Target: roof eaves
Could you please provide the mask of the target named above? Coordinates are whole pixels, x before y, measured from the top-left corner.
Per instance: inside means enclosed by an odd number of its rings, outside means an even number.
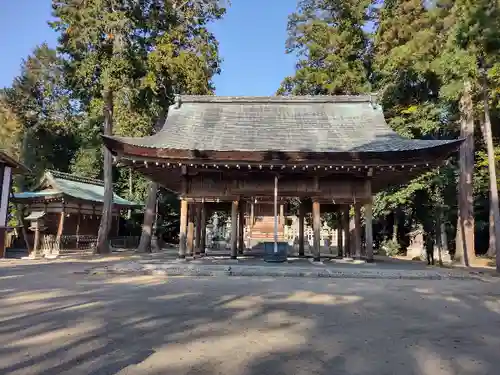
[[[12,168],[13,168],[14,172],[19,174],[24,173],[31,173],[30,169],[28,168],[23,164],[13,158],[3,151],[0,151],[0,160],[7,165]]]

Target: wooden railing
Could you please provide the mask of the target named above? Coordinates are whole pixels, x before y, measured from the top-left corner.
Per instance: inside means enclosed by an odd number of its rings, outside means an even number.
[[[55,235],[42,235],[40,239],[39,250],[37,251],[41,254],[59,254],[67,252],[82,252],[91,251],[97,245],[97,236],[91,235],[62,235],[59,241]],[[110,239],[110,245],[114,248],[134,249],[138,246],[140,237],[136,236],[121,236],[119,237],[114,237]],[[31,234],[27,236],[31,249],[33,246],[34,236]]]

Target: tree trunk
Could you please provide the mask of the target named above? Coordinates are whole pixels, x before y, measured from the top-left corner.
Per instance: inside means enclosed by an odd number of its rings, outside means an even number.
[[[138,251],[143,252],[151,252],[152,226],[154,220],[156,212],[156,199],[159,186],[158,184],[151,181],[149,188],[148,197],[146,203],[141,236]],[[158,132],[164,124],[168,112],[166,110],[161,113],[156,122],[154,128],[154,133]]]
[[[474,125],[472,95],[472,90],[470,82],[465,82],[464,92],[460,101],[460,113],[461,135],[465,140],[460,149],[459,166],[460,164],[458,191],[458,213],[456,235],[456,249],[454,257],[454,261],[458,262],[465,266],[470,266],[475,257],[474,240],[474,233],[475,227],[473,205],[473,182],[474,160]]]
[[[490,197],[489,206],[489,244],[487,254],[487,256],[492,257],[496,256],[496,240],[495,229],[494,210],[493,212],[494,207],[492,203],[492,195],[490,190],[489,199]]]
[[[490,247],[488,253],[496,255],[496,268],[497,272],[500,272],[500,242],[496,241],[500,238],[500,213],[498,197],[498,190],[496,172],[496,164],[493,141],[489,108],[489,101],[486,83],[484,81],[483,92],[484,116],[484,123],[483,130],[487,147],[489,173],[490,191]]]
[[[401,210],[398,206],[393,212],[393,222],[392,241],[393,241],[397,243],[400,241],[398,241],[399,233],[399,224],[401,216]]]
[[[111,251],[109,243],[109,234],[111,227],[112,220],[113,198],[112,156],[109,150],[103,145],[104,163],[103,167],[104,173],[104,199],[100,225],[99,228],[95,252],[99,254],[107,254]],[[113,92],[107,89],[104,96],[105,97],[104,112],[104,135],[112,135],[113,123]]]
[[[133,201],[133,187],[132,172],[132,168],[129,168],[129,200],[132,201]],[[132,211],[131,207],[130,209],[129,207],[127,215],[128,219],[131,219]]]
[[[154,182],[151,182],[149,188],[147,201],[142,228],[141,236],[139,245],[137,251],[140,252],[148,253],[152,251],[151,243],[152,235],[153,230],[152,230],[155,217],[156,213],[156,203],[158,187],[158,184]]]

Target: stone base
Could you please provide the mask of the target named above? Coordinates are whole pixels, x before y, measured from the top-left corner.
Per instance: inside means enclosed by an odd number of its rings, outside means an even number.
[[[275,242],[264,242],[264,261],[269,262],[287,262],[288,245],[289,246],[287,242],[277,242],[277,251],[275,252]]]

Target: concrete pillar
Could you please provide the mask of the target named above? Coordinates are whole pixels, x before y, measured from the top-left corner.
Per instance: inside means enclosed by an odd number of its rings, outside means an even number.
[[[279,222],[282,227],[284,224],[284,204],[280,204],[280,211],[279,216],[280,214],[279,219],[280,221]]]
[[[314,199],[312,208],[313,220],[314,239],[313,250],[313,260],[319,262],[320,260],[320,244],[321,226],[320,207],[320,203]]]
[[[304,202],[301,202],[299,208],[299,246],[298,253],[299,251],[299,256],[304,256],[304,227],[305,211],[305,207]]]
[[[238,219],[237,221],[238,213],[238,201],[233,201],[232,203],[231,216],[231,259],[237,259],[237,249]]]
[[[354,224],[354,249],[355,253],[354,255],[356,259],[360,259],[361,257],[361,204],[359,203],[355,203],[354,207],[355,211]]]
[[[188,205],[187,199],[181,199],[180,217],[180,221],[179,244],[179,253],[178,255],[180,259],[185,259],[186,255],[186,249],[187,231],[186,233],[187,227]]]
[[[245,202],[241,199],[238,205],[238,252],[239,254],[243,254],[245,247],[244,235],[245,219]]]

